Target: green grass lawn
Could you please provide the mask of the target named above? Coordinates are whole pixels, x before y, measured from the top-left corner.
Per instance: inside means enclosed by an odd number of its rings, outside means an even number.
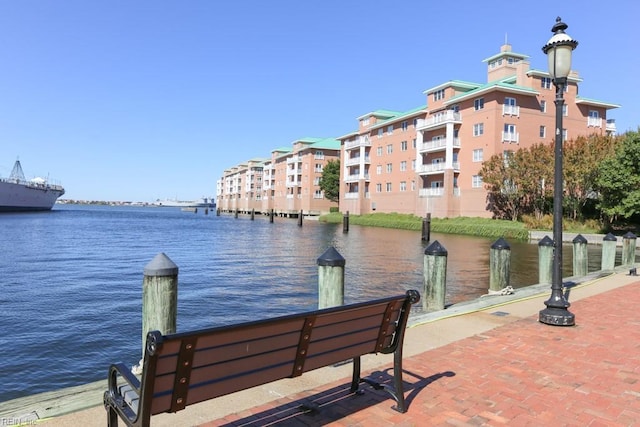
[[[458,217],[454,218],[431,218],[431,232],[478,236],[490,238],[502,238],[526,241],[529,237],[529,229],[524,222],[471,217]],[[363,215],[349,215],[349,224],[413,230],[421,231],[423,218],[410,214],[388,213],[375,213]],[[565,220],[565,231],[583,233],[601,233],[592,223],[587,225]],[[319,217],[321,221],[332,223],[341,223],[343,219],[343,213],[333,213]]]

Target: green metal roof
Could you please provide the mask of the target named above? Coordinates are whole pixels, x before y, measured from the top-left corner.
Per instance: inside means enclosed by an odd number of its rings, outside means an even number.
[[[473,97],[476,97],[482,94],[496,90],[501,90],[509,92],[535,96],[539,92],[529,87],[521,86],[509,83],[513,79],[511,76],[501,80],[488,83],[478,87],[475,89],[455,96],[444,102],[444,105],[450,105],[459,101]]]
[[[452,87],[461,89],[472,90],[482,85],[480,84],[466,81],[458,80],[451,80],[431,88],[425,90],[422,94],[428,94],[447,87]]]
[[[384,120],[370,127],[369,129],[376,129],[387,125],[391,122],[395,122],[412,116],[418,114],[422,112],[426,109],[427,105],[421,105],[410,110],[403,112],[399,113],[396,115],[386,120]]]
[[[311,145],[309,148],[316,149],[317,149],[340,150],[341,146],[341,145],[340,141],[334,138],[326,138],[318,141]]]
[[[621,106],[622,105],[610,103],[593,99],[585,98],[577,96],[576,99],[576,104],[583,104],[596,106],[601,107],[603,107],[607,109],[620,108]]]

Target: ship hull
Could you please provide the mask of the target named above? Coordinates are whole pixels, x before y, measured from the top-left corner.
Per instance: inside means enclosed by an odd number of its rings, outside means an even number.
[[[0,212],[46,211],[51,210],[57,199],[64,194],[64,189],[58,186],[36,185],[0,181]]]

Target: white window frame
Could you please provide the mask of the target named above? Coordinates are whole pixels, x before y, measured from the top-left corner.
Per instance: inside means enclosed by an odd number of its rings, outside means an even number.
[[[473,125],[473,136],[475,137],[480,136],[484,134],[484,124],[482,123],[477,123]]]
[[[482,162],[483,160],[483,149],[481,148],[477,149],[474,149],[472,153],[472,161],[475,162]]]
[[[482,188],[483,184],[483,183],[482,179],[480,175],[473,175],[472,178],[472,188]]]
[[[474,100],[474,110],[477,111],[484,109],[484,98],[482,97]]]

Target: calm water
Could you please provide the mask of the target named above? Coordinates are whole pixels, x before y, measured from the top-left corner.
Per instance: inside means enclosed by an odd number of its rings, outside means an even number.
[[[400,293],[412,288],[421,291],[424,248],[419,232],[351,226],[349,234],[343,234],[341,226],[308,221],[300,228],[295,220],[277,218],[272,225],[266,217],[248,218],[187,213],[174,208],[58,206],[50,213],[0,214],[0,332],[0,371],[2,375],[0,401],[103,379],[111,362],[121,361],[133,366],[141,357],[141,291],[144,267],[159,253],[163,252],[179,266],[178,331],[226,324],[314,309],[317,305],[317,259],[327,248],[334,246],[346,260],[345,275],[345,298],[348,303]],[[493,241],[479,238],[432,234],[448,250],[447,303],[454,303],[475,298],[487,292],[489,279],[489,248]],[[537,282],[537,245],[510,243],[512,250],[511,284],[517,288]],[[590,270],[598,270],[600,262],[599,252],[590,249]],[[564,249],[566,270],[570,276],[571,246]]]

